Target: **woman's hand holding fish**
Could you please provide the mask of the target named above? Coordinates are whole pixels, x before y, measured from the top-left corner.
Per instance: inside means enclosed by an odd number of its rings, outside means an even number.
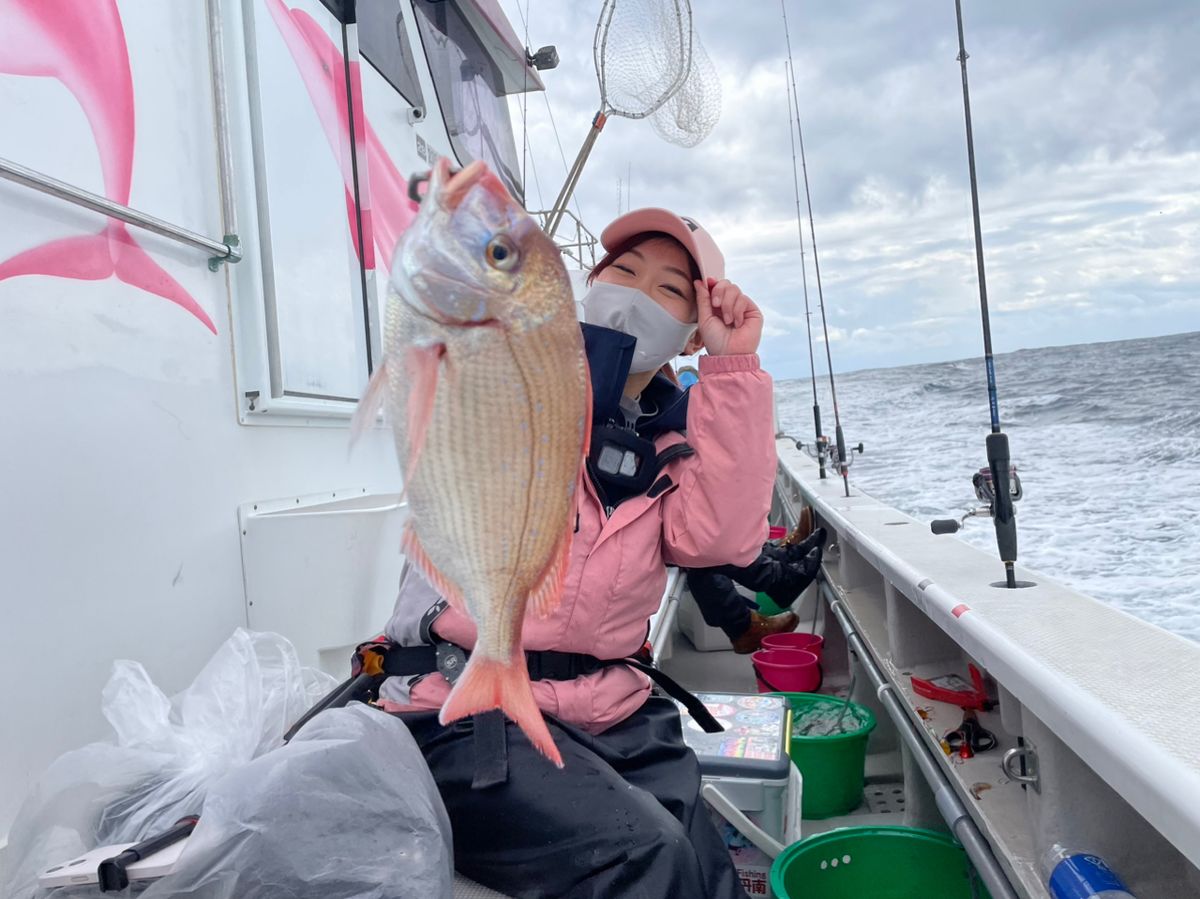
[[[730,281],[710,279],[706,282],[695,280],[698,316],[698,330],[704,346],[710,355],[735,355],[756,353],[761,338],[763,321],[761,312],[752,300]]]

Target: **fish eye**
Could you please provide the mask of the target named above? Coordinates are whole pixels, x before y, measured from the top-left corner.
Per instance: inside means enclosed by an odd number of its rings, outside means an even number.
[[[494,237],[487,245],[485,253],[488,264],[495,269],[502,271],[510,271],[515,268],[519,260],[519,251],[510,238],[502,234]]]

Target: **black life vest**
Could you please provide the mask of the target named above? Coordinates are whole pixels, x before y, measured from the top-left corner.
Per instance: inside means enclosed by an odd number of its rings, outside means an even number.
[[[686,430],[688,391],[679,389],[667,376],[657,374],[642,392],[639,401],[644,414],[631,426],[626,420],[621,401],[636,342],[635,338],[614,330],[584,323],[582,329],[589,366],[593,398],[592,432],[587,471],[601,500],[609,512],[627,499],[645,494],[656,495],[671,486],[668,479],[664,483],[661,473],[668,462],[695,452],[686,442],[675,444],[658,453],[653,440],[663,433]]]

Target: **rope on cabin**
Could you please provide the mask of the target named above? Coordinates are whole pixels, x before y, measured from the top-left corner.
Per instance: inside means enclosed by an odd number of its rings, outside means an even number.
[[[555,136],[558,148],[564,167],[565,172],[569,175],[571,167],[566,158],[554,117],[548,94],[547,92],[543,92],[549,117]],[[575,207],[578,218],[581,222],[583,218],[577,197],[572,197],[572,201]]]
[[[526,67],[525,76],[525,89],[522,99],[522,120],[523,142],[522,177],[523,187],[526,177],[526,157],[528,161],[528,165],[532,172],[538,197],[538,209],[545,208],[536,163],[536,157],[529,153],[529,144],[527,123],[528,87],[528,67]],[[531,6],[532,0],[526,0],[526,6],[522,11],[519,0],[515,6],[521,18],[525,36],[525,45],[527,50],[529,43],[529,23],[531,19]],[[526,209],[530,205],[526,201]]]
[[[795,83],[795,70],[786,11],[786,0],[780,0],[792,85],[792,97],[808,211],[815,272],[828,368],[832,402],[835,418],[835,438],[837,449],[839,470],[844,482],[846,496],[849,496],[848,469],[848,459],[843,430],[840,421],[840,412],[836,394],[835,376],[833,371],[826,314],[815,233],[815,228],[801,122],[798,105],[798,93]]]

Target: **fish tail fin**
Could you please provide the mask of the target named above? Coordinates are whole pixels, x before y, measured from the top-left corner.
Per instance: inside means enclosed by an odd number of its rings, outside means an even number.
[[[473,654],[442,708],[438,719],[444,725],[470,715],[498,708],[519,727],[538,751],[558,767],[563,768],[563,761],[533,696],[523,654],[518,650],[507,663],[478,654]]]
[[[385,401],[388,382],[385,359],[375,368],[364,393],[358,403],[351,422],[350,446],[352,447],[362,435],[372,427]]]
[[[109,245],[116,276],[123,282],[163,298],[179,306],[196,318],[215,335],[217,330],[210,317],[181,285],[139,246],[121,223],[115,223],[108,229]]]
[[[28,275],[42,275],[79,280],[101,280],[112,275],[114,270],[106,235],[104,231],[100,234],[54,240],[17,254],[0,264],[0,280]]]
[[[215,334],[216,328],[208,315],[184,289],[134,242],[132,237],[121,228],[112,226],[99,234],[55,240],[23,252],[0,264],[0,280],[27,275],[41,275],[78,280],[101,280],[116,274],[121,281],[171,301],[189,312]]]

